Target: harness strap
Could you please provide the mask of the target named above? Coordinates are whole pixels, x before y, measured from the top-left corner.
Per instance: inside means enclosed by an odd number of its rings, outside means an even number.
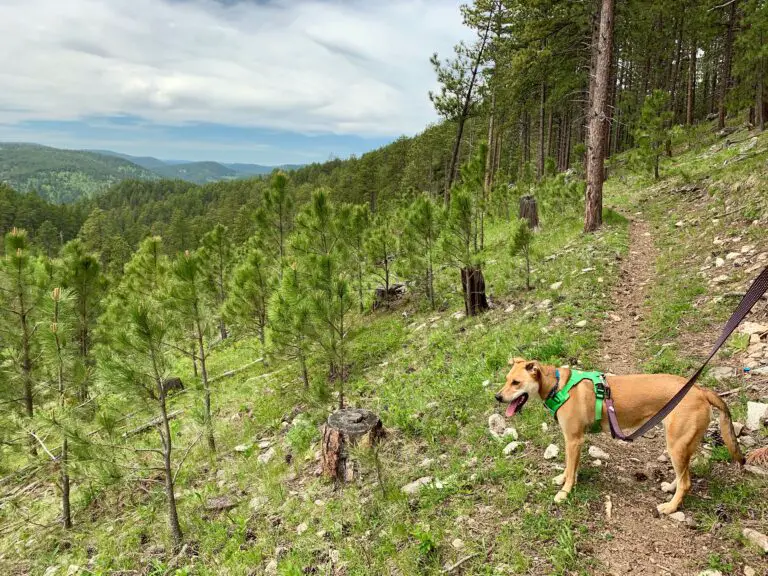
[[[686,383],[658,412],[631,434],[625,435],[619,427],[611,401],[608,405],[608,414],[613,436],[618,439],[630,442],[644,434],[649,430],[659,424],[682,400],[695,383],[709,362],[762,296],[768,289],[768,267],[766,267],[749,288],[737,308],[727,322],[709,355],[700,367]]]

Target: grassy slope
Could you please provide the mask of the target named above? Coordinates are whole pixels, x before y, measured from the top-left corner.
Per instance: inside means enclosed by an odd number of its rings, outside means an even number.
[[[361,482],[338,492],[314,475],[319,425],[327,415],[329,403],[319,391],[303,394],[294,368],[276,363],[266,368],[259,365],[217,385],[213,401],[218,410],[217,431],[222,454],[214,464],[200,445],[193,448],[177,480],[182,522],[193,553],[176,561],[152,545],[167,544],[164,503],[157,474],[142,472],[143,480],[105,489],[75,486],[77,528],[68,535],[27,525],[10,534],[0,533],[0,564],[40,574],[49,566],[87,565],[94,574],[152,566],[160,575],[171,563],[195,574],[260,574],[275,559],[280,574],[300,574],[312,568],[323,574],[438,574],[442,566],[477,553],[462,567],[465,574],[533,573],[542,574],[589,573],[591,547],[599,545],[602,502],[598,469],[584,467],[579,485],[566,506],[553,506],[555,466],[540,459],[545,446],[562,440],[539,402],[531,402],[514,422],[525,447],[508,458],[501,455],[504,443],[487,435],[487,416],[498,410],[492,396],[504,373],[508,356],[516,354],[596,368],[599,329],[618,256],[626,252],[626,222],[610,213],[606,228],[594,236],[582,236],[580,212],[545,211],[536,267],[537,291],[525,294],[520,262],[506,256],[507,224],[498,222],[489,228],[487,279],[495,309],[481,318],[456,320],[450,315],[461,307],[458,295],[450,293],[448,310],[439,313],[379,314],[367,317],[354,344],[355,367],[350,386],[350,403],[377,411],[391,433],[381,452],[386,496],[381,494],[372,462],[363,462]],[[628,212],[642,206],[655,222],[662,255],[648,332],[650,367],[683,372],[692,362],[682,351],[663,347],[691,328],[713,325],[727,315],[727,303],[689,307],[687,298],[704,290],[698,281],[679,283],[679,267],[689,258],[698,262],[707,239],[683,228],[688,242],[678,242],[681,231],[673,222],[697,217],[684,198],[648,189],[648,182],[630,175],[609,181],[608,202]],[[716,503],[722,499],[735,519],[748,512],[765,518],[766,482],[726,480],[718,464],[706,463],[698,472],[710,475],[709,500],[697,494],[689,502],[698,519],[714,517]],[[228,344],[212,356],[212,374],[247,363],[259,354],[250,343]],[[22,502],[24,510],[42,524],[55,520],[55,493],[50,489]],[[714,159],[696,160],[695,151],[673,160],[689,172],[672,178],[697,179],[732,152],[725,150]],[[764,167],[765,153],[712,175],[713,181],[748,181],[751,162]],[[199,425],[190,417],[175,422],[177,457],[199,435]],[[443,487],[426,489],[417,498],[407,498],[399,490],[402,485],[426,474],[438,478]],[[241,503],[225,514],[205,511],[207,499],[224,494]],[[270,440],[278,454],[267,466],[257,462],[259,440]],[[439,279],[444,292],[455,287],[455,273],[446,271]],[[177,398],[176,404],[194,412],[193,392]],[[728,187],[711,183],[714,207]],[[2,522],[19,519],[10,507],[0,508]],[[729,399],[739,416],[746,398]],[[554,301],[551,311],[537,306],[544,298]],[[559,279],[565,283],[555,292],[546,287]],[[589,321],[586,330],[573,328],[581,318]],[[243,453],[232,451],[236,445],[251,446]],[[765,231],[753,226],[749,232],[765,236]],[[452,545],[457,538],[464,542],[460,550]],[[765,179],[755,185],[765,193]],[[682,214],[669,222],[670,211]],[[323,368],[315,366],[316,382]]]

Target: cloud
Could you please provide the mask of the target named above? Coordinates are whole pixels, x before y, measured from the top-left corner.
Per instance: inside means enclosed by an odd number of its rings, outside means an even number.
[[[0,35],[3,39],[4,63],[0,71],[0,123],[7,126],[42,121],[68,121],[125,116],[160,125],[216,124],[297,132],[304,134],[325,133],[380,137],[415,133],[436,118],[426,93],[436,82],[428,60],[432,51],[449,52],[453,44],[469,34],[462,26],[457,2],[433,0],[275,0],[271,1],[163,0],[3,0],[0,4]]]

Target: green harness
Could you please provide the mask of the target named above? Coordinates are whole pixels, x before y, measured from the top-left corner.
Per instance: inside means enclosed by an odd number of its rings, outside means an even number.
[[[597,432],[601,430],[600,422],[602,418],[602,414],[603,402],[606,396],[606,387],[604,379],[604,374],[596,371],[584,371],[572,370],[568,381],[562,388],[558,390],[558,386],[560,378],[559,370],[556,370],[556,377],[557,383],[544,401],[545,406],[549,409],[553,416],[557,419],[556,413],[569,398],[569,390],[579,383],[584,380],[588,380],[592,381],[596,398],[595,417],[591,430],[593,432]]]

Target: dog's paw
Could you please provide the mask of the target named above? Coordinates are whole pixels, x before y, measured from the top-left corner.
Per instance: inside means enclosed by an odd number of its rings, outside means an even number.
[[[671,502],[667,502],[657,505],[657,509],[660,514],[668,515],[673,513],[677,511],[677,507],[672,505]]]
[[[554,498],[554,502],[556,503],[560,503],[566,500],[568,496],[568,492],[564,491],[565,490],[560,490],[556,495]]]
[[[563,473],[557,476],[552,479],[552,482],[554,485],[561,486],[564,484],[565,480],[565,472],[563,472]]]
[[[670,483],[666,482],[662,482],[661,485],[661,489],[663,492],[670,493],[674,493],[676,489],[676,482],[672,482]]]

